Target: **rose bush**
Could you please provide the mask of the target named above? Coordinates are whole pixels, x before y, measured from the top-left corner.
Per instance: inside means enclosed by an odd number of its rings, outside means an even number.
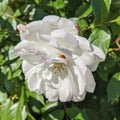
[[[0,120],[119,120],[120,116],[120,67],[120,56],[119,52],[120,48],[120,8],[120,4],[119,0],[31,0],[33,1],[25,0],[1,0],[0,3]]]

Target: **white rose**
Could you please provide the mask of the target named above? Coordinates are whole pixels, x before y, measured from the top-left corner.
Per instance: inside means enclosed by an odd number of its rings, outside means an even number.
[[[34,91],[40,94],[44,94],[49,101],[54,101],[59,100],[63,102],[70,101],[80,101],[84,100],[87,91],[88,92],[94,92],[95,86],[95,82],[91,71],[95,71],[96,70],[99,63],[105,59],[105,56],[103,52],[99,48],[94,45],[91,45],[88,40],[84,38],[79,36],[74,32],[72,31],[77,31],[74,26],[74,24],[70,21],[66,19],[57,17],[58,16],[47,16],[41,21],[39,21],[36,25],[36,22],[33,22],[25,26],[19,26],[18,28],[20,31],[20,35],[22,40],[15,48],[21,58],[23,58],[23,62],[22,66],[28,86],[31,91]],[[44,26],[49,26],[48,30],[46,32],[45,27],[41,28],[41,24]]]

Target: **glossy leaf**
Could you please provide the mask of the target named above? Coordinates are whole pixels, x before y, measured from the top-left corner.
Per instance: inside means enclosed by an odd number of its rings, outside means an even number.
[[[103,50],[104,53],[107,54],[107,50],[108,51],[111,40],[111,34],[109,30],[107,28],[103,27],[101,28],[95,28],[92,32],[92,33],[89,38],[90,42],[94,44]]]
[[[13,103],[13,102],[9,100],[11,99],[7,99],[6,102],[5,101],[2,105],[1,103],[0,110],[0,119],[3,120],[10,120],[11,119],[9,115],[10,110],[9,112],[11,105],[12,107]]]
[[[8,0],[1,0],[0,3],[0,16],[4,15],[7,9],[8,5]]]
[[[72,108],[67,108],[67,113],[70,118],[71,119],[76,120],[80,119],[78,120],[84,120],[84,118],[82,114],[82,111],[77,107],[70,107]]]
[[[56,110],[50,113],[49,114],[47,118],[47,120],[62,120],[64,116],[64,111],[62,110]]]
[[[53,108],[57,106],[58,104],[58,102],[46,102],[45,106],[41,109],[42,111],[43,112],[44,112]]]
[[[7,97],[7,93],[5,92],[0,91],[0,103],[4,103],[2,102],[6,101]]]
[[[115,74],[114,74],[112,78],[111,78],[109,83],[107,87],[108,100],[112,101],[119,98],[117,97],[120,97],[120,72],[119,72]]]
[[[76,17],[83,18],[88,16],[92,11],[92,7],[88,4],[84,4],[80,6],[79,7],[76,11]]]
[[[101,23],[105,21],[107,18],[109,14],[111,2],[111,0],[91,0],[91,3],[94,15],[95,15],[97,23]]]

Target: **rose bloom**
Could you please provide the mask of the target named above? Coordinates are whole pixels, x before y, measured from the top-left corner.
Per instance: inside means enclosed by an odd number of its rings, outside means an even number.
[[[93,93],[95,88],[95,83],[94,78],[91,72],[96,70],[99,63],[105,59],[105,55],[102,51],[101,49],[94,45],[90,44],[88,40],[84,37],[78,36],[78,29],[76,29],[75,24],[71,21],[67,19],[58,17],[59,16],[50,15],[52,16],[47,16],[45,17],[41,20],[32,22],[26,25],[21,25],[23,24],[18,25],[18,29],[20,32],[21,42],[16,45],[15,49],[20,57],[23,59],[22,67],[28,87],[31,91],[35,91],[39,94],[44,94],[46,98],[50,101],[55,101],[60,100],[61,102],[74,101],[80,101],[84,100],[87,91],[88,92]]]

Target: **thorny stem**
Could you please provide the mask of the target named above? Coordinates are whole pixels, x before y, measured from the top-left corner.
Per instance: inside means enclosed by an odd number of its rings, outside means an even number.
[[[1,34],[2,32],[5,32],[6,34],[9,33],[13,33],[18,34],[18,32],[11,30],[4,30],[0,29],[0,31],[1,33],[0,32],[0,36],[4,36],[4,34]]]
[[[95,25],[96,26],[92,25],[87,27],[88,28],[81,29],[81,32],[83,32],[92,28],[97,27],[104,26],[102,25],[112,23],[116,22],[116,19],[112,20],[111,20],[104,23]]]
[[[67,104],[63,103],[65,115],[65,120],[68,120],[68,117],[66,109],[66,105]]]
[[[114,51],[120,51],[120,35],[115,41],[115,42],[117,46],[117,48],[111,48],[110,47],[109,52]]]
[[[17,18],[8,14],[5,14],[5,16],[16,20],[17,21],[22,24],[24,24],[24,22]]]
[[[117,46],[118,46],[119,49],[120,47],[120,35],[115,41]]]

